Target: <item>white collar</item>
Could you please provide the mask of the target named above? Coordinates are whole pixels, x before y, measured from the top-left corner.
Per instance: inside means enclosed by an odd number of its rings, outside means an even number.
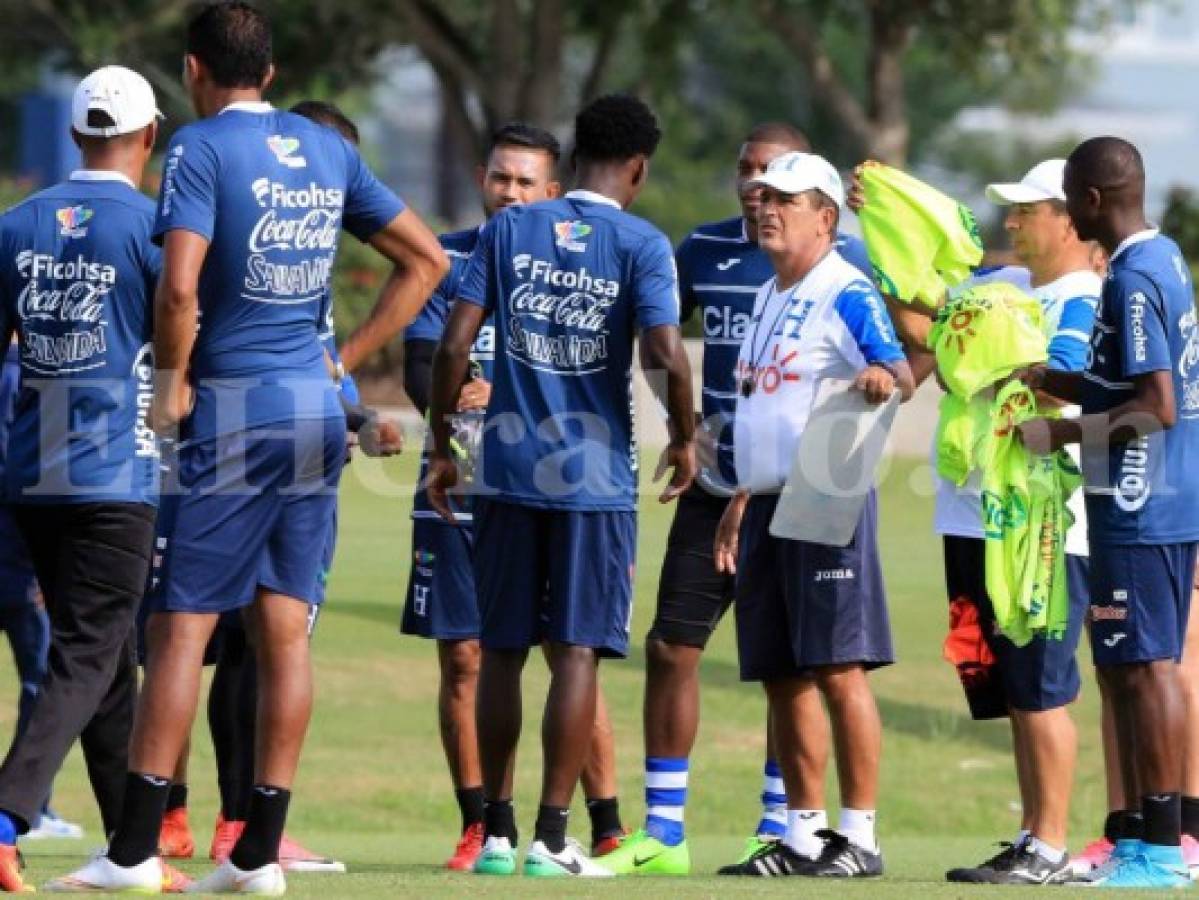
[[[229,104],[220,111],[218,115],[231,111],[236,111],[260,114],[264,114],[272,111],[273,107],[269,102],[263,101],[236,101]]]
[[[565,196],[565,199],[573,199],[612,206],[617,209],[621,209],[620,204],[611,198],[601,194],[587,190],[579,189],[569,191]]]
[[[1082,269],[1069,272],[1046,284],[1031,289],[1032,294],[1044,303],[1055,302],[1073,298],[1089,296],[1097,299],[1102,289],[1102,279],[1090,269]]]
[[[69,181],[94,182],[123,182],[133,189],[138,189],[132,180],[122,173],[110,170],[88,169],[79,169],[72,172],[69,176]]]
[[[1158,236],[1161,231],[1157,228],[1151,227],[1138,232],[1134,233],[1123,240],[1112,254],[1109,260],[1109,266],[1129,247],[1135,244],[1150,240]]]

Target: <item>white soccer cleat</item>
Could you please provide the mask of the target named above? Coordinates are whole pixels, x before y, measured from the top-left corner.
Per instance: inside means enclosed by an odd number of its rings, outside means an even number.
[[[154,894],[161,893],[163,888],[163,871],[159,858],[152,857],[137,865],[130,867],[119,866],[103,855],[96,855],[87,863],[73,873],[53,879],[44,885],[43,890],[49,892],[76,893],[125,893]]]
[[[560,853],[552,853],[541,840],[533,842],[524,860],[523,875],[533,877],[573,877],[596,878],[615,877],[612,872],[590,859],[576,840],[568,837],[564,850]]]
[[[56,813],[49,811],[42,814],[36,827],[32,828],[23,836],[27,840],[50,839],[81,839],[85,836],[82,826],[59,817]]]
[[[187,888],[187,892],[207,894],[224,893],[235,893],[268,896],[283,896],[286,891],[286,881],[282,867],[277,863],[270,863],[253,870],[241,870],[227,859],[207,876],[194,882]]]

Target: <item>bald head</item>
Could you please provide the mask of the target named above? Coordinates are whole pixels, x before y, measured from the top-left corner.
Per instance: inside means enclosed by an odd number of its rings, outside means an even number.
[[[811,152],[811,145],[807,137],[799,130],[786,122],[766,122],[755,125],[744,138],[744,144],[772,144],[786,148],[787,152],[794,151]]]
[[[1085,140],[1068,157],[1063,180],[1067,208],[1079,237],[1084,240],[1098,240],[1110,252],[1126,237],[1144,226],[1145,169],[1140,152],[1132,143],[1117,137],[1105,136]]]
[[[1070,155],[1067,162],[1074,170],[1074,175],[1085,186],[1109,190],[1116,188],[1137,190],[1143,193],[1145,173],[1141,154],[1134,145],[1120,138],[1107,136],[1085,140]]]
[[[795,127],[783,122],[767,122],[756,125],[746,136],[738,155],[736,185],[748,238],[756,241],[758,212],[760,204],[760,190],[751,185],[751,181],[765,172],[766,168],[773,159],[792,151],[811,152],[811,145],[805,135]]]

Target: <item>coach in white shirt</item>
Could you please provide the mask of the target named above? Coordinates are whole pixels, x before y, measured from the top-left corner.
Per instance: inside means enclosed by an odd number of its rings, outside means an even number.
[[[833,249],[844,194],[840,177],[828,162],[816,155],[792,152],[775,159],[760,179],[759,245],[770,257],[776,275],[759,290],[737,365],[739,390],[734,441],[739,490],[722,519],[715,550],[718,569],[737,572],[736,612],[741,678],[764,683],[774,723],[779,761],[788,797],[788,828],[785,840],[722,872],[752,876],[803,875],[826,877],[876,876],[882,873],[882,857],[873,834],[882,730],[866,672],[894,660],[877,546],[875,498],[871,492],[851,544],[843,548],[775,538],[767,530],[821,383],[828,378],[848,380],[873,403],[883,403],[897,388],[906,400],[913,388],[912,376],[885,307],[873,285]],[[818,689],[825,698],[833,722],[841,795],[840,829],[829,831],[824,811],[822,766],[804,755],[804,724],[796,713],[802,695]]]

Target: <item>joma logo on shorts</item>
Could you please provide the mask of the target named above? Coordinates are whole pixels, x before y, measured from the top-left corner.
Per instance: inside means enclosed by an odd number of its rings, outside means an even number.
[[[835,580],[850,580],[856,577],[852,569],[843,568],[839,569],[820,570],[816,572],[814,580],[817,582]]]
[[[1127,619],[1128,611],[1125,607],[1114,607],[1091,605],[1090,610],[1092,621],[1123,621]]]

